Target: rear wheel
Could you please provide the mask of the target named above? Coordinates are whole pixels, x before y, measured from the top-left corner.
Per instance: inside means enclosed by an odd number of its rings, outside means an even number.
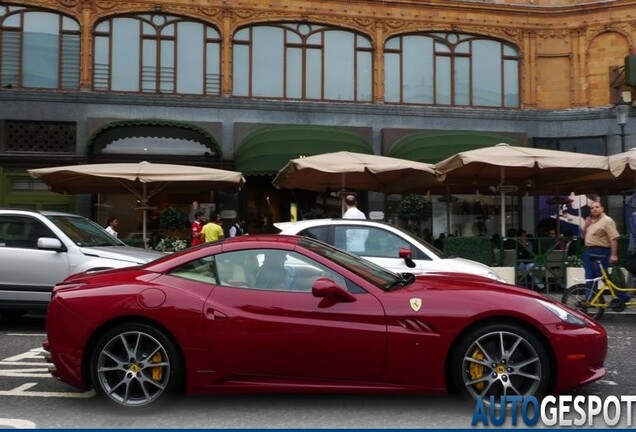
[[[597,320],[601,319],[604,313],[604,307],[591,305],[590,302],[596,293],[593,289],[589,288],[586,284],[577,284],[565,290],[562,295],[561,302],[571,307],[580,311],[593,319]],[[604,296],[601,296],[597,301],[598,304],[605,304]]]
[[[162,331],[144,323],[131,323],[114,327],[100,338],[92,355],[90,370],[94,388],[97,392],[116,404],[127,409],[136,409],[150,406],[164,399],[177,388],[182,375],[182,368],[176,348],[170,338]]]
[[[519,325],[504,323],[493,323],[473,330],[462,338],[454,349],[451,367],[451,378],[455,388],[462,396],[466,396],[474,400],[483,397],[486,404],[493,395],[498,402],[500,396],[542,396],[548,392],[551,380],[552,369],[547,350],[536,336]]]

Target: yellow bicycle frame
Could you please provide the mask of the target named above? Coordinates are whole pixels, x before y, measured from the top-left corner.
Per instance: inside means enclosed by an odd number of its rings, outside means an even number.
[[[607,290],[613,299],[618,298],[618,293],[622,292],[625,293],[632,293],[636,294],[636,287],[631,287],[625,288],[619,287],[612,282],[606,269],[601,265],[600,261],[597,261],[601,270],[601,279],[597,281],[599,286],[595,294],[587,303],[587,305],[599,308],[607,308],[611,304],[605,302],[603,296]],[[636,305],[636,300],[632,300],[625,302],[625,306],[631,306]],[[603,298],[603,301],[598,301]]]

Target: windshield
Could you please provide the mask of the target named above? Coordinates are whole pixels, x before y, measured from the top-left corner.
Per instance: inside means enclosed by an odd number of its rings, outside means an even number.
[[[83,247],[90,246],[121,246],[123,243],[107,232],[98,224],[86,218],[80,216],[60,215],[49,215],[48,218],[76,244]]]
[[[346,268],[356,274],[364,278],[379,288],[385,290],[393,289],[397,286],[402,286],[407,284],[401,276],[387,270],[371,262],[333,247],[327,244],[307,237],[303,237],[298,244]]]

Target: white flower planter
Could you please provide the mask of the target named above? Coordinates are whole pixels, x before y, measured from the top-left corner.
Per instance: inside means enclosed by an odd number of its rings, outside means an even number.
[[[583,282],[585,278],[585,271],[583,267],[566,267],[566,287],[568,288],[572,286]]]
[[[493,267],[493,270],[503,278],[510,284],[515,284],[516,278],[516,271],[515,267]]]

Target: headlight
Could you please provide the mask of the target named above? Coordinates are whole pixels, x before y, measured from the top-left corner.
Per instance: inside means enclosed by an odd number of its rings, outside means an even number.
[[[573,314],[557,305],[541,299],[534,299],[539,303],[555,315],[564,322],[574,325],[582,327],[586,325],[584,321],[577,317]]]

